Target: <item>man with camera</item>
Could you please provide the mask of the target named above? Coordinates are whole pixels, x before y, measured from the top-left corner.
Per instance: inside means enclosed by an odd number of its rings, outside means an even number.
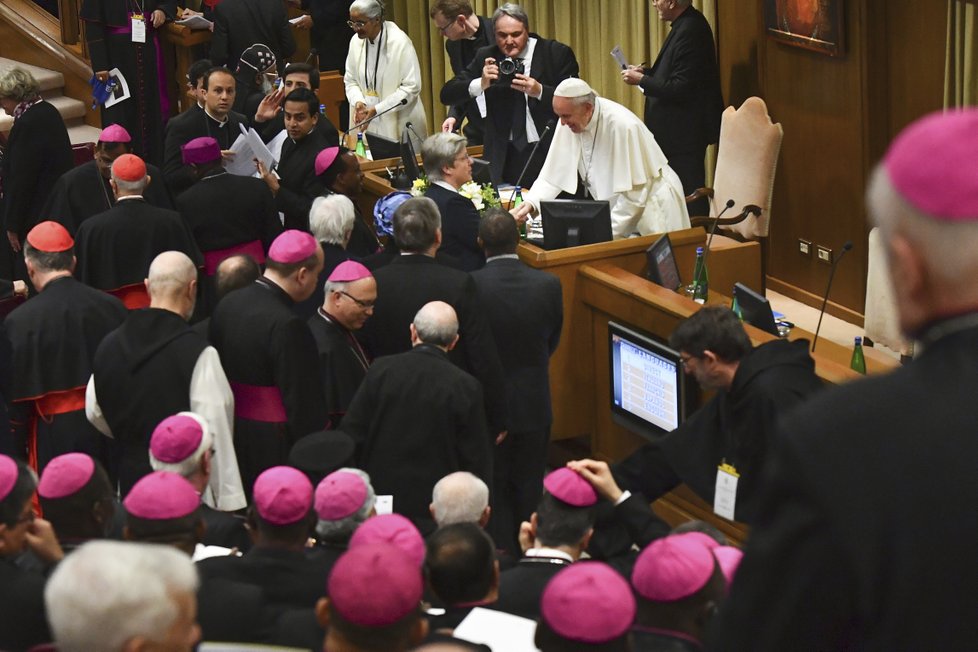
[[[457,105],[484,94],[486,109],[484,148],[494,183],[517,183],[524,167],[530,163],[520,185],[529,186],[535,180],[546,157],[553,131],[547,127],[557,120],[551,106],[555,87],[566,78],[578,76],[579,66],[573,51],[565,44],[530,33],[528,16],[520,5],[506,3],[499,7],[492,16],[496,44],[480,49],[466,70],[447,83],[442,89],[440,99],[445,105]],[[539,150],[530,162],[534,146],[539,142]]]

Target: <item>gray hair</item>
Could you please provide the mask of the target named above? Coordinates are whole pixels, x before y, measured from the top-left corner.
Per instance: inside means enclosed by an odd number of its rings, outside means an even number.
[[[166,251],[156,256],[150,265],[147,277],[147,290],[151,297],[171,296],[184,290],[191,282],[197,278],[197,271],[191,259],[184,252],[174,251]]]
[[[354,206],[351,200],[343,194],[332,194],[324,197],[318,197],[314,200],[309,214],[310,230],[318,241],[345,247],[346,241],[354,226],[355,214]]]
[[[366,472],[355,468],[341,468],[336,472],[347,472],[358,476],[365,482],[367,493],[363,505],[353,514],[343,519],[332,521],[319,519],[315,529],[317,535],[321,541],[342,543],[347,541],[360,524],[364,522],[369,516],[374,507],[376,500],[375,492],[371,484],[370,477]]]
[[[112,180],[121,191],[129,193],[143,193],[149,182],[149,178],[146,176],[139,180],[133,181],[122,180],[112,171],[111,176]]]
[[[62,652],[121,651],[128,640],[143,636],[152,641],[162,641],[180,613],[172,594],[195,594],[198,584],[197,572],[190,558],[174,548],[164,545],[102,540],[84,544],[60,563],[47,584],[44,597],[47,615],[58,650]]]
[[[418,312],[412,322],[419,338],[423,343],[446,347],[452,344],[458,333],[458,321],[454,308],[445,302],[433,301],[424,305]]]
[[[402,252],[413,253],[424,253],[436,242],[436,231],[441,228],[441,217],[437,204],[428,197],[413,197],[403,202],[395,211],[393,218],[394,236],[396,244]]]
[[[174,463],[166,463],[159,460],[149,451],[149,461],[153,471],[166,471],[174,473],[188,479],[194,476],[198,471],[205,453],[211,449],[214,443],[213,436],[204,418],[194,412],[179,412],[177,416],[185,416],[193,419],[201,426],[202,432],[201,442],[193,453],[182,461]]]
[[[596,103],[597,96],[595,92],[591,91],[593,92],[578,97],[570,98],[574,106],[582,106],[586,104],[591,104],[593,107]]]
[[[433,516],[439,527],[457,523],[478,523],[488,506],[489,496],[489,488],[483,480],[468,472],[460,471],[448,475],[439,480],[434,487],[432,496]]]
[[[523,24],[525,29],[529,32],[529,18],[523,7],[515,3],[505,3],[496,9],[491,18],[494,30],[498,20],[504,16],[507,16],[517,20]]]
[[[385,7],[383,0],[356,0],[350,5],[349,12],[351,13],[355,12],[360,13],[370,19],[379,19],[384,15]]]
[[[15,67],[0,74],[0,97],[10,98],[19,102],[37,97],[40,87],[38,82],[29,71],[19,67]]]
[[[884,242],[889,242],[898,233],[907,238],[926,262],[935,282],[950,288],[966,288],[970,296],[973,292],[974,280],[978,274],[978,222],[973,221],[949,222],[936,220],[912,206],[895,190],[884,168],[879,165],[872,175],[867,192],[867,204],[871,223],[880,227]]]
[[[430,180],[434,181],[443,180],[442,168],[453,166],[455,160],[461,152],[465,151],[467,141],[465,137],[452,133],[439,132],[426,138],[421,147],[421,151],[425,172]]]

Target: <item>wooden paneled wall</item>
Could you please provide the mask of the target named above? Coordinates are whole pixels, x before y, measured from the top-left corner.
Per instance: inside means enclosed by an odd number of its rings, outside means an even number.
[[[836,59],[769,40],[763,31],[762,0],[718,0],[718,48],[724,95],[728,103],[737,105],[753,94],[766,100],[773,120],[783,124],[784,140],[774,190],[768,266],[768,287],[810,303],[818,303],[828,278],[829,267],[799,253],[799,237],[838,251],[847,239],[856,246],[839,267],[831,297],[835,313],[858,322],[863,311],[865,293],[867,228],[863,195],[869,176],[891,137],[912,120],[942,106],[946,28],[946,12],[942,3],[923,4],[909,0],[844,0],[846,53]]]

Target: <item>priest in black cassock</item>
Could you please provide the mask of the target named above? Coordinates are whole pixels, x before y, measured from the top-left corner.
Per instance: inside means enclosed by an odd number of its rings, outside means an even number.
[[[84,410],[86,385],[91,374],[95,351],[104,337],[124,321],[127,311],[119,299],[81,284],[72,275],[75,265],[74,242],[65,228],[52,220],[37,224],[28,234],[25,243],[25,260],[30,279],[38,294],[12,312],[4,322],[12,349],[11,417],[17,456],[27,460],[38,473],[56,456],[71,452],[83,452],[106,463],[108,459],[104,438],[87,421]]]
[[[205,100],[203,111],[191,109],[173,118],[167,125],[165,138],[163,170],[167,185],[174,199],[196,181],[191,170],[183,165],[181,147],[194,139],[201,137],[211,137],[217,140],[223,152],[227,152],[241,133],[240,126],[248,127],[248,119],[243,115],[232,110],[236,92],[235,77],[225,68],[213,68],[204,75]]]
[[[309,212],[313,199],[321,194],[323,186],[316,172],[316,156],[323,150],[335,144],[326,140],[326,133],[318,128],[319,118],[319,99],[311,89],[300,88],[292,91],[285,98],[283,105],[283,116],[288,137],[283,144],[280,163],[274,173],[259,164],[259,171],[275,197],[276,205],[285,216],[284,225],[287,229],[309,230]]]
[[[192,169],[199,181],[177,198],[178,210],[186,221],[203,256],[206,276],[213,276],[219,263],[234,254],[245,253],[261,264],[265,262],[265,253],[282,230],[271,193],[261,180],[250,177],[231,175],[223,167],[220,147],[215,139],[207,137],[191,140],[183,149],[183,163]]]
[[[354,228],[346,249],[350,255],[361,259],[381,251],[382,247],[376,233],[368,224],[373,224],[373,220],[365,221],[356,201],[363,188],[363,174],[357,154],[341,146],[322,151],[316,161],[316,173],[324,187],[323,194],[340,194],[352,199],[357,214],[354,223]]]
[[[71,233],[75,233],[82,221],[115,206],[115,198],[110,183],[112,163],[121,155],[132,152],[131,137],[127,130],[120,125],[114,124],[106,127],[101,133],[95,148],[95,159],[73,168],[61,176],[52,189],[42,213],[46,217],[62,224]],[[147,173],[158,182],[147,186],[144,197],[148,203],[161,208],[172,209],[173,203],[165,185],[161,181],[163,177],[161,171],[154,165],[147,163]]]
[[[292,56],[296,49],[296,44],[285,9],[285,4],[279,0],[222,0],[214,9],[214,26],[209,58],[217,65],[224,65],[233,70],[237,68],[239,58],[244,50],[256,43],[262,43],[268,45],[280,63]]]
[[[338,424],[345,414],[348,407],[366,374],[370,361],[365,351],[357,340],[354,333],[362,327],[372,313],[377,294],[376,282],[368,269],[356,261],[346,261],[337,266],[327,280],[325,301],[308,323],[316,341],[325,392],[326,405],[331,423]]]
[[[113,164],[111,183],[117,202],[114,207],[83,222],[76,235],[76,250],[78,259],[77,278],[88,285],[118,296],[131,309],[149,306],[149,298],[143,283],[152,260],[163,251],[173,250],[183,252],[198,265],[202,262],[202,258],[184,221],[177,212],[151,206],[144,199],[143,192],[152,180],[147,174],[144,162],[132,153],[120,156]]]
[[[166,88],[168,80],[159,38],[159,30],[166,21],[175,19],[177,2],[173,0],[84,0],[78,16],[85,22],[85,34],[93,70],[102,81],[108,80],[111,69],[118,69],[124,78],[131,97],[101,111],[103,125],[121,124],[135,136],[134,151],[144,159],[159,164],[163,157],[163,126],[169,116],[169,99]]]
[[[218,351],[235,395],[235,444],[243,484],[248,491],[261,472],[269,467],[286,464],[291,446],[301,437],[323,429],[328,421],[323,400],[322,382],[318,366],[316,345],[306,323],[292,311],[293,304],[311,295],[323,263],[323,253],[313,235],[295,230],[287,230],[274,241],[268,253],[264,275],[252,285],[230,293],[219,302],[211,318],[209,338]]]

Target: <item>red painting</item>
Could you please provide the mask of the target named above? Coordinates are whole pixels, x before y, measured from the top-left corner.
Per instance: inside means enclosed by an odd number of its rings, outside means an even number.
[[[843,0],[764,0],[765,23],[768,33],[773,39],[832,56],[839,56],[844,53]]]

